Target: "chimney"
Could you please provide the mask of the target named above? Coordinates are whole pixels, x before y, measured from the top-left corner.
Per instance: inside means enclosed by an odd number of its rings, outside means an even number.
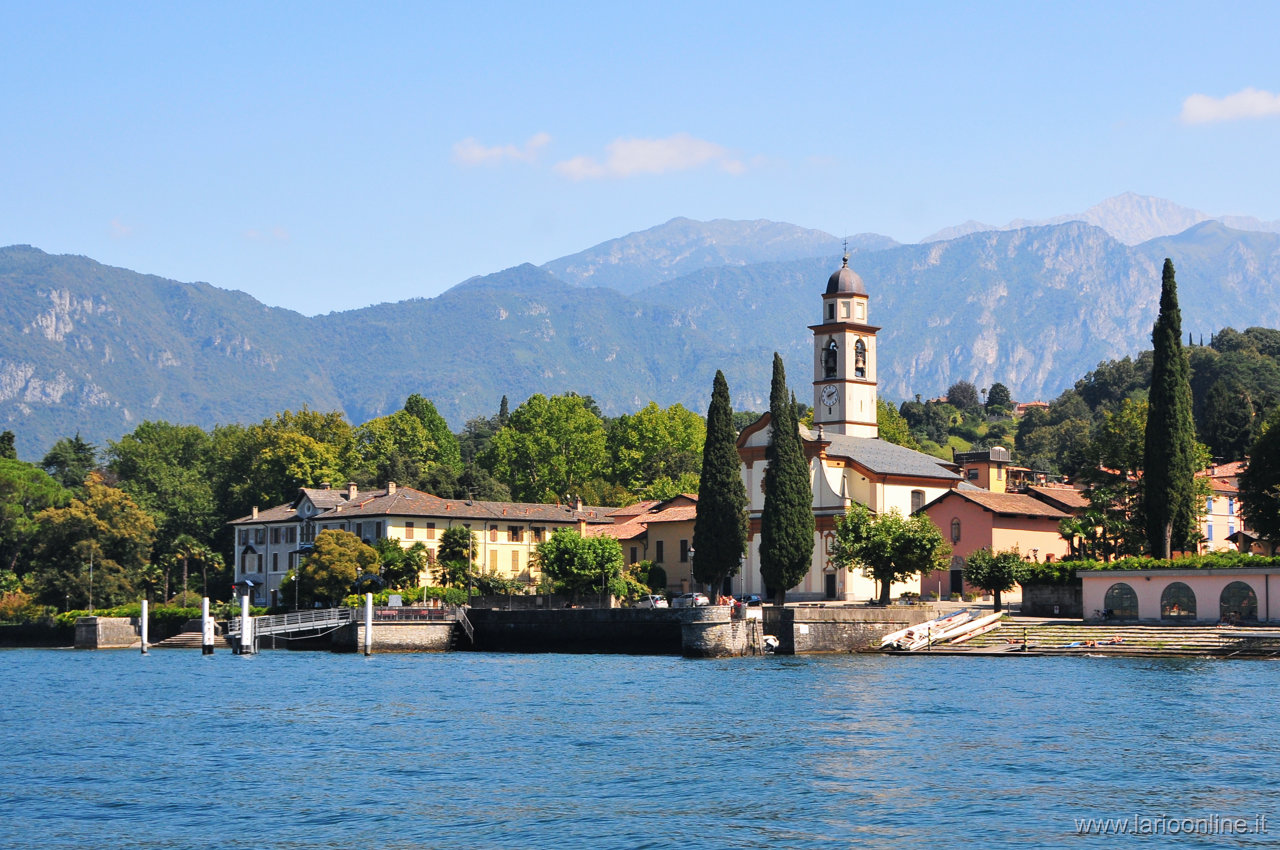
[[[396,482],[392,481],[388,481],[386,487],[387,491],[387,495],[395,495],[397,487]]]
[[[352,502],[356,499],[358,492],[358,488],[356,482],[348,482],[346,486],[347,488],[347,499]]]
[[[256,505],[252,507],[251,516],[252,520],[257,520],[259,513],[259,509]]]
[[[583,508],[583,504],[582,500],[580,496],[575,498],[575,510],[580,512]]]
[[[321,483],[320,488],[322,490],[326,490],[326,491],[331,489],[331,483],[326,481]]]

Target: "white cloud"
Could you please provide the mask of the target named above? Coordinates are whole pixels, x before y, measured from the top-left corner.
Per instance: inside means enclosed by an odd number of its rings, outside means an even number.
[[[1183,123],[1192,124],[1211,123],[1272,116],[1280,116],[1280,95],[1252,88],[1246,88],[1241,91],[1222,98],[1216,98],[1201,94],[1193,94],[1184,100],[1180,117]]]
[[[610,177],[622,178],[642,174],[654,175],[686,170],[712,165],[730,174],[740,174],[746,170],[746,164],[732,156],[728,150],[719,144],[680,133],[664,139],[618,139],[608,144],[603,162],[588,156],[578,156],[558,163],[553,167],[557,173],[574,180],[595,179]]]
[[[113,239],[124,239],[130,237],[133,233],[134,227],[125,223],[120,218],[113,218],[110,223],[110,234]]]
[[[275,226],[267,230],[249,229],[244,232],[244,238],[253,241],[265,241],[288,242],[291,238],[291,234],[284,228],[279,226]]]
[[[551,136],[543,131],[532,136],[522,147],[514,145],[484,146],[473,137],[469,137],[454,144],[454,157],[455,161],[468,166],[495,164],[508,160],[523,162],[533,162],[536,158],[539,150],[547,145],[551,140]]]

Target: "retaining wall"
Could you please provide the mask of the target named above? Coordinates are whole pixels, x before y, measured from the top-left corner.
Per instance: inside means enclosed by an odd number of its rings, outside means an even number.
[[[805,606],[779,609],[770,607],[764,608],[764,632],[778,638],[777,654],[799,654],[849,652],[878,648],[880,638],[891,632],[932,619],[940,613],[933,605],[893,605],[885,607]]]
[[[1081,583],[1078,579],[1070,584],[1026,584],[1022,586],[1022,601],[1020,614],[1029,617],[1039,617],[1084,618]]]
[[[475,629],[475,649],[483,651],[645,654],[682,654],[681,626],[685,613],[696,609],[591,609],[498,610],[473,608],[466,612]]]
[[[380,653],[401,652],[445,651],[449,649],[455,623],[451,620],[432,622],[375,621],[373,626],[371,651]],[[363,621],[344,626],[333,633],[331,646],[334,650],[364,652],[365,629]]]
[[[140,618],[113,618],[92,616],[78,618],[76,622],[74,647],[78,649],[103,649],[140,647],[141,643]]]

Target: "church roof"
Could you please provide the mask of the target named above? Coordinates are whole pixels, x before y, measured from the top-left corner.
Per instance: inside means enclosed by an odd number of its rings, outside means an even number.
[[[859,465],[877,474],[940,479],[950,481],[960,480],[962,476],[947,467],[946,462],[936,457],[876,438],[858,437],[823,431],[823,441],[829,443],[826,454],[848,458]],[[817,434],[802,427],[802,435],[809,440],[816,440]]]
[[[832,274],[829,279],[826,290],[826,295],[841,294],[851,294],[868,295],[861,277],[848,268],[848,254],[844,255],[842,267]]]

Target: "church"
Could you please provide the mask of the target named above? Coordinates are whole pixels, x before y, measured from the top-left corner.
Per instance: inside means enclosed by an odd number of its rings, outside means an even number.
[[[836,517],[844,515],[853,501],[864,505],[877,515],[896,509],[905,516],[961,485],[962,477],[956,464],[879,439],[877,420],[877,328],[869,323],[869,296],[863,281],[849,266],[847,253],[840,268],[831,275],[821,299],[820,322],[809,327],[813,337],[813,430],[800,426],[805,455],[809,462],[816,542],[809,572],[796,588],[787,590],[788,601],[824,600],[863,601],[878,597],[876,582],[856,571],[839,568],[831,560]],[[740,433],[737,444],[749,505],[748,551],[741,575],[733,580],[738,594],[770,595],[760,576],[759,539],[767,445],[772,431],[768,412]],[[891,595],[920,590],[919,578],[893,586]]]

